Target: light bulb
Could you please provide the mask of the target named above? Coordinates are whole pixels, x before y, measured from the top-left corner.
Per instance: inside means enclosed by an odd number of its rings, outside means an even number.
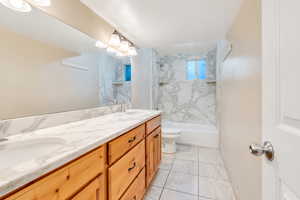
[[[128,51],[128,55],[131,56],[136,56],[137,54],[136,48],[133,46],[131,46]]]
[[[116,54],[118,57],[122,57],[126,56],[124,53],[117,51]]]
[[[108,53],[116,53],[116,50],[114,48],[110,47],[109,47],[106,49]]]
[[[23,12],[30,12],[32,9],[30,5],[31,4],[29,4],[23,0],[0,0],[0,3],[9,8],[16,11]]]
[[[120,42],[120,37],[118,33],[113,33],[111,36],[109,43],[109,45],[114,46],[119,46],[121,41]]]
[[[107,45],[100,41],[96,41],[95,46],[99,48],[107,48]]]
[[[51,5],[51,0],[33,0],[36,5],[44,7],[47,7]]]
[[[127,41],[122,41],[120,45],[120,50],[124,52],[127,52],[129,49],[129,42]]]

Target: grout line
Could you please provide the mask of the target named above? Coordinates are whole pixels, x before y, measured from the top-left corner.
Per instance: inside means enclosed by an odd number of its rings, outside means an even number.
[[[199,195],[189,193],[187,192],[177,191],[179,190],[166,188],[164,189],[167,190],[173,191],[178,193],[187,194],[188,195],[197,197]],[[206,196],[206,198],[207,198],[207,197]]]
[[[175,159],[173,160],[172,161],[171,168],[170,168],[165,182],[162,188],[161,195],[160,193],[159,200],[161,200],[162,195],[165,189],[165,187],[171,172],[173,168]]]

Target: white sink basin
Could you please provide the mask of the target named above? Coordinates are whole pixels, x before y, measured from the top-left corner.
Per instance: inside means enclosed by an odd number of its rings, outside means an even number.
[[[18,168],[18,166],[22,167],[23,164],[26,169],[26,164],[32,164],[34,160],[37,160],[42,157],[45,156],[63,146],[64,146],[65,142],[64,140],[57,138],[44,138],[42,139],[33,139],[16,142],[7,141],[7,142],[0,143],[0,171],[5,169],[14,167]]]

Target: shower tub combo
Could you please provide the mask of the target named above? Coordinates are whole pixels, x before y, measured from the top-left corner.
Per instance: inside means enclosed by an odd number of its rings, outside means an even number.
[[[164,130],[171,139],[175,137],[169,136],[170,132],[176,132],[175,135],[177,136],[176,143],[182,144],[186,144],[199,146],[213,148],[218,148],[219,140],[219,136],[217,128],[214,126],[204,125],[192,123],[173,122],[171,121],[163,121],[162,124],[162,132],[164,136]],[[164,147],[166,144],[165,142]],[[180,134],[177,133],[180,132]],[[174,144],[175,146],[175,141]]]

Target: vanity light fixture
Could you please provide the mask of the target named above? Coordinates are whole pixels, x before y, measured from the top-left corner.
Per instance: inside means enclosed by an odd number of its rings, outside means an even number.
[[[33,0],[36,5],[44,7],[47,7],[51,5],[51,0]]]
[[[117,47],[120,46],[121,40],[120,41],[120,36],[117,31],[113,31],[115,32],[111,35],[111,37],[109,41],[109,45]]]
[[[129,49],[129,42],[125,40],[123,40],[120,45],[120,48],[119,49],[124,52],[127,52]]]
[[[101,49],[106,48],[107,48],[107,45],[102,42],[98,40],[97,42],[96,40],[95,46],[99,48],[103,48]]]
[[[106,49],[108,53],[116,53],[117,52],[114,48],[110,47],[109,47]]]
[[[117,57],[122,57],[127,56],[125,54],[119,51],[117,51],[116,54]]]
[[[134,46],[130,46],[132,47],[129,47],[128,54],[130,56],[136,56],[137,55],[137,51],[135,47]]]
[[[9,8],[16,11],[21,12],[29,12],[33,9],[32,8],[28,3],[23,0],[0,0],[0,3]]]

